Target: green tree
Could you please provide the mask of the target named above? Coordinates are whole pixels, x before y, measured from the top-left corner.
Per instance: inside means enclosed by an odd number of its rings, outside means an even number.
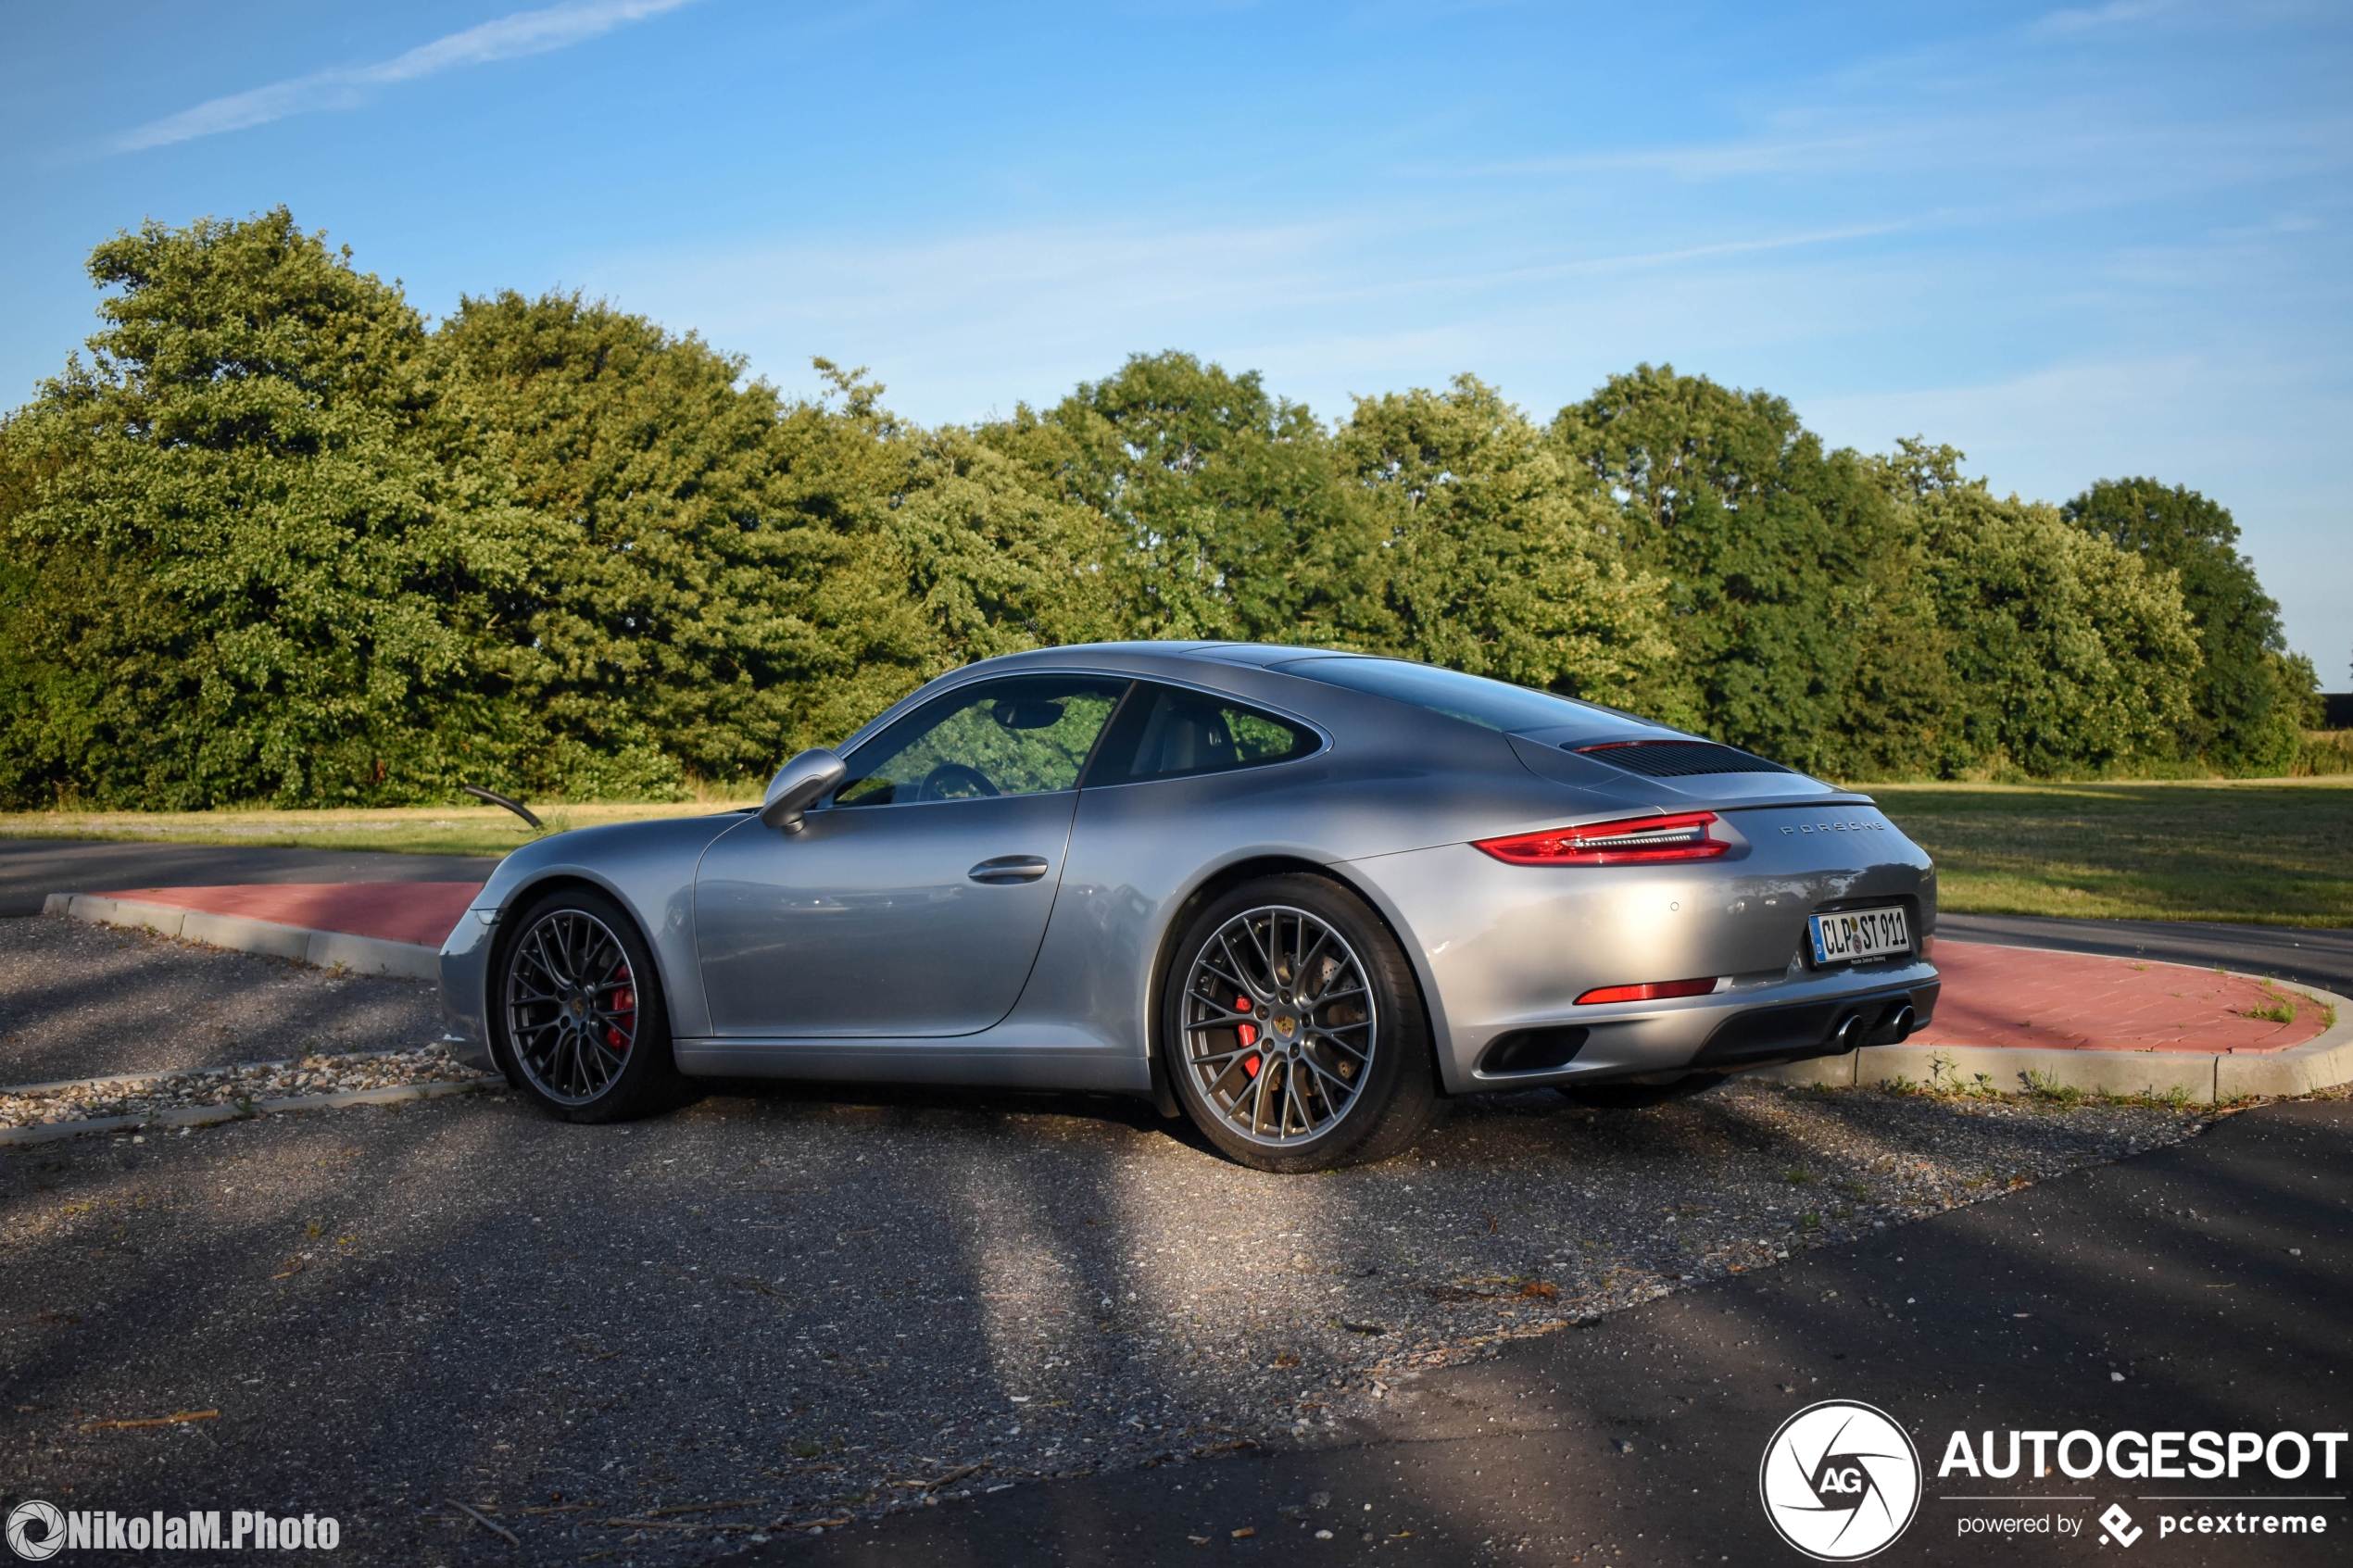
[[[280,209],[247,221],[146,226],[97,246],[89,263],[106,326],[6,428],[19,603],[9,638],[19,712],[9,725],[0,792],[22,803],[81,797],[103,804],[186,808],[256,797],[310,805],[431,797],[512,755],[525,734],[507,663],[479,637],[499,592],[526,574],[534,544],[525,516],[439,433],[422,324],[395,287],[361,272]]]
[[[1082,558],[1095,545],[1087,513],[1026,489],[1010,462],[960,433],[907,427],[879,405],[881,388],[820,360],[834,391],[826,400],[785,404],[766,383],[744,380],[744,362],[610,307],[560,295],[531,300],[511,293],[466,302],[437,334],[449,405],[466,422],[470,445],[499,456],[520,497],[560,541],[507,608],[507,638],[530,659],[532,701],[550,731],[539,786],[578,795],[661,788],[682,768],[714,780],[757,776],[798,746],[834,740],[924,680],[974,659],[1074,635]]]
[[[2228,509],[2193,490],[2146,478],[2099,481],[2065,505],[2062,515],[2074,525],[2177,575],[2203,657],[2192,684],[2191,713],[2180,729],[2180,754],[2233,771],[2279,773],[2292,759],[2317,677],[2309,661],[2287,654],[2278,605],[2262,589],[2251,560],[2236,550],[2239,530]]]
[[[1491,388],[1466,374],[1442,394],[1421,390],[1359,400],[1336,444],[1377,529],[1373,545],[1350,575],[1363,585],[1359,625],[1378,649],[1513,683],[1623,703],[1645,686],[1671,656],[1659,616],[1663,582],[1629,571],[1619,557],[1614,511],[1545,435]]]
[[[1943,484],[1919,497],[1919,511],[1926,547],[1921,569],[1950,641],[1949,657],[1963,696],[1960,725],[1944,749],[1944,771],[1985,774],[2017,771],[2042,776],[2081,775],[2172,759],[2175,734],[2191,719],[2191,692],[2200,656],[2174,573],[2067,524],[2054,507],[1994,498],[1982,482]]]
[[[1114,376],[1082,385],[1042,415],[1023,406],[1012,419],[981,429],[980,440],[1015,459],[1045,491],[1110,521],[1099,577],[1104,610],[1133,636],[1348,643],[1358,633],[1353,573],[1371,544],[1370,527],[1339,470],[1329,433],[1306,407],[1269,395],[1255,372],[1234,375],[1183,353],[1132,356]]]
[[[1679,655],[1671,684],[1648,695],[1648,706],[1680,715],[1718,738],[1809,770],[1836,771],[1849,765],[1846,729],[1871,641],[1892,634],[1874,608],[1875,567],[1903,534],[1896,508],[1873,467],[1850,450],[1827,452],[1783,399],[1645,365],[1611,379],[1588,400],[1563,409],[1551,429],[1554,440],[1618,502],[1629,560],[1669,581],[1670,634]],[[1898,617],[1911,607],[1898,600],[1879,607]]]
[[[806,649],[794,588],[840,563],[833,540],[792,528],[800,519],[772,505],[780,408],[765,383],[740,384],[744,366],[690,337],[673,338],[644,319],[560,294],[534,300],[510,293],[466,300],[434,335],[446,405],[471,445],[497,460],[550,546],[501,607],[500,633],[527,669],[527,689],[548,738],[533,760],[531,788],[583,796],[673,787],[682,768],[729,779],[774,763]]]

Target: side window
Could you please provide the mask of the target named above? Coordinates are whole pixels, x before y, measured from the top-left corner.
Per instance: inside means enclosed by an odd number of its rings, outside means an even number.
[[[1274,715],[1220,697],[1182,689],[1140,684],[1121,711],[1114,731],[1105,739],[1101,759],[1088,779],[1092,785],[1202,774],[1281,762],[1310,754],[1321,744],[1315,733]]]
[[[1128,684],[1125,681],[1085,676],[1032,676],[988,682],[953,691],[916,709],[848,757],[849,776],[833,797],[837,806],[868,806],[953,800],[1067,790],[1075,787],[1083,766]]]

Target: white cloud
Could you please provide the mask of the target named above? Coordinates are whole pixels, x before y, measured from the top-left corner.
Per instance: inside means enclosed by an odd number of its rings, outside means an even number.
[[[2031,31],[2040,34],[2057,35],[2082,33],[2102,28],[2134,23],[2178,8],[2169,0],[2111,0],[2107,4],[2094,7],[2069,8],[2049,13],[2036,20]]]
[[[365,66],[328,69],[212,100],[116,135],[109,145],[118,152],[141,150],[258,125],[296,114],[357,107],[381,88],[461,68],[560,49],[689,2],[686,0],[567,0],[566,4],[510,15],[434,40],[391,58]]]
[[[1726,238],[1716,243],[1632,252],[1590,242],[1481,247],[1465,232],[1476,214],[1403,223],[1385,213],[1327,215],[1265,224],[1037,226],[905,242],[847,236],[746,247],[661,247],[598,257],[573,277],[588,290],[749,355],[756,369],[795,387],[812,353],[872,363],[886,380],[900,380],[892,406],[920,420],[971,419],[1014,397],[1056,398],[1074,382],[1107,373],[1126,353],[1179,346],[1266,373],[1280,391],[1310,397],[1327,417],[1346,408],[1346,394],[1438,382],[1462,369],[1524,370],[1535,338],[1553,345],[1600,335],[1617,354],[1693,305],[1692,290],[1739,286],[1702,282],[1728,267],[1827,250],[1902,229],[1894,222]],[[1753,302],[1718,314],[1755,318]],[[1773,320],[1785,323],[1791,303],[1780,300]]]

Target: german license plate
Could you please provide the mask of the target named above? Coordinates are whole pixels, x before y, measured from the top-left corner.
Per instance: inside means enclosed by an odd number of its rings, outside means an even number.
[[[1818,915],[1809,918],[1808,926],[1815,965],[1825,966],[1911,952],[1906,913],[1899,906]]]

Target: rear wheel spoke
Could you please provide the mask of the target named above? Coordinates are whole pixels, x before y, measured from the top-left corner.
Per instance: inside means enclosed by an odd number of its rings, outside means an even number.
[[[1338,929],[1314,913],[1288,905],[1245,909],[1222,924],[1196,951],[1183,990],[1184,1065],[1202,1100],[1231,1130],[1255,1143],[1278,1147],[1303,1143],[1330,1130],[1353,1107],[1364,1087],[1378,1033],[1373,1000],[1363,964]],[[1363,1015],[1348,1022],[1327,1022],[1317,1017],[1331,1003],[1347,1003],[1340,1011]],[[1248,1045],[1237,1036],[1243,1027],[1253,1031]],[[1232,1003],[1247,997],[1248,1010]]]

